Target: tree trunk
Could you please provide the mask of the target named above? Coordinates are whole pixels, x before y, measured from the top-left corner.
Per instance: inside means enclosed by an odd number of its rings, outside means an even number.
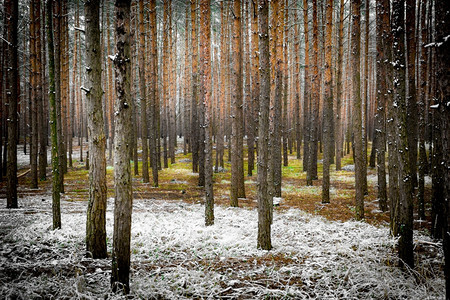
[[[62,12],[61,7],[62,3],[59,1],[54,1],[54,11],[55,15],[53,21],[55,25],[54,30],[54,52],[55,74],[54,72],[55,80],[55,96],[56,120],[57,132],[58,152],[59,160],[58,158],[59,178],[60,192],[64,194],[64,169],[63,165],[64,161],[63,156],[65,155],[64,150],[63,143],[62,116],[61,83],[61,54],[60,56],[61,48],[61,16]]]
[[[7,54],[6,62],[7,66],[7,82],[6,101],[8,107],[7,112],[7,166],[6,170],[7,182],[7,187],[6,191],[7,199],[7,208],[18,208],[17,197],[17,147],[18,139],[17,135],[18,129],[18,104],[19,98],[17,81],[19,77],[18,54],[18,2],[14,1],[6,0],[4,4],[5,6],[5,25],[7,36],[6,35],[7,44],[6,48]]]
[[[362,99],[362,130],[363,160],[363,175],[364,195],[368,195],[367,174],[367,156],[368,138],[367,134],[368,122],[368,115],[367,117],[368,109],[368,103],[369,99],[368,92],[368,58],[369,50],[368,52],[369,44],[369,21],[370,17],[369,12],[369,5],[370,0],[365,0],[365,29],[364,52],[364,76],[363,80],[364,96]]]
[[[303,171],[308,173],[310,161],[310,124],[309,120],[310,116],[310,91],[309,56],[310,56],[309,49],[309,43],[308,8],[308,4],[307,0],[303,0],[303,13],[305,45],[305,54],[304,87],[304,91],[303,122],[303,137],[304,141],[303,160]],[[312,185],[312,180],[308,180],[308,175],[307,177],[307,185]]]
[[[436,1],[435,7],[436,17],[436,24],[440,24],[436,28],[436,43],[443,43],[436,47],[436,68],[437,90],[438,108],[442,121],[441,125],[442,131],[442,141],[443,155],[440,162],[442,166],[444,186],[444,199],[446,199],[443,206],[444,214],[444,221],[442,234],[444,239],[443,244],[445,260],[445,265],[444,269],[446,285],[446,299],[450,299],[450,227],[450,203],[449,199],[450,183],[450,168],[449,164],[450,160],[450,108],[448,104],[450,103],[450,63],[448,57],[448,49],[450,42],[448,35],[450,31],[450,3],[447,1]]]
[[[284,24],[282,30],[284,30],[283,51],[283,58],[284,62],[282,71],[283,73],[283,91],[282,114],[282,120],[281,124],[282,126],[281,131],[282,137],[282,142],[283,166],[288,166],[288,138],[290,130],[289,131],[288,106],[288,100],[289,72],[289,58],[288,54],[289,34],[289,13],[287,10],[283,12],[284,14]],[[279,196],[281,196],[281,160],[279,169],[280,173],[280,179]]]
[[[141,114],[141,132],[142,154],[142,174],[144,183],[149,183],[148,160],[148,136],[147,113],[147,103],[146,86],[145,77],[146,59],[144,54],[145,52],[144,9],[144,0],[139,0],[139,31],[140,35],[139,44],[139,53],[142,55],[138,55],[139,59],[139,86],[140,92]]]
[[[253,175],[255,156],[255,138],[258,133],[257,129],[258,125],[257,119],[259,108],[259,95],[260,91],[259,82],[260,77],[259,72],[259,58],[258,35],[258,10],[256,0],[252,1],[252,5],[250,9],[251,25],[251,95],[251,104],[250,109],[249,120],[248,120],[251,124],[251,128],[248,129],[251,131],[252,138],[248,138],[248,175],[251,176]]]
[[[191,111],[192,115],[191,124],[192,157],[193,172],[198,172],[199,170],[199,137],[198,109],[198,46],[197,23],[197,0],[191,0],[191,28],[192,50],[192,92]]]
[[[405,43],[404,44],[405,32],[405,13],[404,15],[405,4],[405,0],[399,0],[393,4],[392,20],[393,44],[394,88],[394,107],[397,117],[396,128],[399,162],[399,181],[399,207],[398,232],[400,237],[398,247],[400,262],[401,267],[405,264],[412,268],[414,267],[413,244],[413,215],[412,182],[411,178],[407,131],[406,92]]]
[[[150,145],[153,185],[155,187],[159,186],[158,173],[158,142],[160,137],[159,130],[159,106],[157,94],[157,60],[158,62],[157,53],[157,37],[156,4],[156,0],[151,0],[149,10],[150,38],[151,42],[150,49],[151,47],[150,64],[150,100],[151,106],[150,113],[151,111],[150,120],[151,124],[150,135]]]
[[[210,0],[201,0],[200,5],[200,26],[202,33],[200,40],[201,81],[201,90],[202,102],[204,113],[205,145],[205,157],[204,161],[205,165],[205,196],[206,200],[205,207],[205,226],[214,225],[214,203],[213,188],[212,139],[211,112],[212,114],[211,79],[211,57],[210,53],[211,41],[211,32],[210,28],[211,22],[211,11]]]
[[[185,156],[187,153],[191,152],[191,143],[189,125],[190,127],[190,102],[191,98],[190,89],[191,67],[190,58],[190,47],[189,42],[190,38],[189,31],[189,25],[190,5],[186,1],[185,6],[186,13],[185,14],[185,47],[184,52],[185,58],[185,62],[184,69],[185,67],[184,78],[184,101],[183,110],[184,108],[183,117],[183,126],[184,144],[183,150]],[[223,10],[223,2],[221,5],[221,10]],[[217,145],[217,149],[220,147]],[[218,153],[218,151],[215,152]]]
[[[232,94],[233,111],[231,145],[231,184],[230,205],[237,207],[238,205],[238,198],[245,198],[244,178],[243,157],[243,111],[242,94],[243,90],[242,71],[242,62],[241,23],[241,0],[234,0],[233,4],[233,40],[232,44],[233,58],[232,74],[234,79],[233,81]]]
[[[317,11],[317,0],[313,0],[313,45],[312,68],[312,74],[311,91],[312,89],[309,123],[309,141],[310,145],[309,154],[309,163],[307,171],[307,185],[312,185],[312,181],[317,178],[317,161],[318,143],[319,133],[318,135],[319,122],[318,118],[319,114],[320,93],[319,62],[318,45],[319,35]]]
[[[47,161],[48,128],[48,108],[47,93],[45,93],[47,86],[45,67],[46,63],[45,38],[45,34],[44,30],[46,22],[45,17],[45,4],[42,7],[42,15],[38,18],[39,22],[39,28],[36,33],[39,37],[39,41],[36,42],[37,53],[39,53],[38,62],[38,67],[39,73],[37,94],[40,99],[40,103],[38,107],[39,123],[39,177],[41,181],[47,180],[46,171],[48,162]],[[40,5],[41,1],[37,0],[38,4]],[[39,9],[40,13],[41,9]]]
[[[35,1],[30,1],[30,25],[29,29],[30,33],[30,63],[31,67],[30,74],[30,79],[31,97],[30,101],[31,127],[30,156],[31,184],[31,188],[38,188],[38,170],[37,166],[38,158],[38,126],[37,113],[38,99],[36,94],[37,90],[36,80],[39,75],[37,70],[36,33],[36,26],[38,22],[36,19],[35,14],[36,10],[35,5]]]
[[[106,183],[106,159],[105,155],[106,145],[106,137],[104,131],[104,124],[102,104],[102,98],[103,92],[101,87],[102,75],[100,45],[100,29],[99,18],[100,0],[85,1],[85,9],[86,27],[85,31],[86,43],[86,85],[85,89],[87,105],[89,149],[89,199],[87,211],[86,236],[86,248],[93,258],[107,258],[106,231],[106,194],[107,190]]]
[[[427,65],[428,59],[428,48],[423,47],[427,42],[428,30],[427,32],[426,20],[427,6],[428,0],[421,1],[421,9],[420,18],[421,32],[420,77],[420,90],[419,115],[419,163],[418,194],[418,212],[420,220],[425,220],[425,174],[427,167],[428,161],[425,146],[426,122],[425,108],[427,100],[427,80],[429,69]]]
[[[386,52],[390,52],[390,45],[386,42],[386,38],[385,34],[389,31],[389,3],[385,0],[377,0],[376,9],[376,18],[377,22],[376,26],[377,68],[376,88],[377,92],[376,97],[376,103],[377,105],[375,118],[376,118],[375,134],[377,159],[377,173],[378,187],[377,185],[379,205],[381,211],[387,211],[387,199],[386,176],[385,158],[386,142],[386,97],[389,97],[387,85],[387,71],[388,65]]]
[[[333,10],[333,0],[327,0],[326,7],[326,23],[325,46],[325,83],[323,113],[323,140],[324,144],[323,161],[322,199],[322,203],[330,203],[330,197],[329,192],[330,186],[330,167],[333,154],[332,152],[333,136],[332,128],[333,124],[333,101],[332,78],[332,36]]]
[[[57,130],[57,117],[55,85],[55,51],[53,41],[53,0],[47,0],[47,35],[49,58],[48,57],[49,71],[49,91],[50,113],[51,135],[51,142],[52,172],[52,202],[53,224],[53,229],[57,229],[61,228],[60,194],[61,192],[60,176],[59,149]]]
[[[339,21],[338,46],[337,70],[336,97],[336,119],[335,121],[336,125],[335,129],[336,153],[336,169],[338,172],[342,168],[341,164],[341,160],[343,155],[342,150],[343,145],[342,136],[342,121],[341,108],[343,96],[343,91],[342,93],[343,85],[342,75],[343,69],[343,53],[344,19],[344,13],[345,7],[344,0],[340,0]]]
[[[269,121],[270,91],[270,76],[269,43],[269,4],[267,0],[259,0],[258,8],[259,28],[260,70],[260,84],[261,82],[259,102],[260,101],[259,117],[258,144],[258,154],[257,158],[258,168],[257,176],[258,198],[258,230],[257,247],[266,250],[272,249],[271,240],[271,213],[272,207],[267,190],[268,186],[267,178],[268,166]]]
[[[114,220],[114,229],[112,259],[112,269],[111,280],[113,291],[121,290],[125,293],[129,292],[130,251],[131,229],[132,199],[132,191],[130,157],[129,155],[130,151],[128,142],[132,127],[131,123],[130,90],[130,9],[131,0],[115,0],[115,6],[116,22],[115,26],[116,38],[116,54],[114,58],[116,85],[115,120],[114,163],[115,197]]]
[[[417,135],[418,129],[417,125],[418,123],[418,113],[416,89],[416,83],[415,79],[416,75],[416,35],[415,31],[416,5],[416,0],[406,0],[406,51],[407,55],[408,83],[408,87],[406,105],[408,121],[406,124],[408,137],[408,145],[410,165],[410,176],[413,188],[417,186],[417,155],[418,153],[417,148],[418,140]]]
[[[352,6],[352,35],[351,39],[352,51],[351,59],[352,71],[352,95],[353,101],[352,122],[354,141],[355,173],[355,183],[356,219],[360,220],[364,219],[364,166],[362,136],[362,118],[361,95],[360,86],[361,88],[360,75],[360,38],[361,34],[360,29],[360,12],[361,0],[352,0],[351,4]]]

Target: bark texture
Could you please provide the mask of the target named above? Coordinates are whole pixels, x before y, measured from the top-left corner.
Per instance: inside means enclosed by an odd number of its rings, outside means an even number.
[[[360,12],[361,0],[352,0],[351,4],[352,18],[352,30],[351,45],[352,53],[351,57],[352,75],[352,97],[353,103],[352,120],[352,124],[354,140],[355,175],[355,191],[356,219],[361,221],[364,217],[364,162],[363,155],[362,132],[362,112],[360,66],[360,38],[361,34],[360,25]]]
[[[131,169],[130,162],[130,146],[128,142],[132,127],[131,120],[130,91],[130,60],[131,56],[130,49],[130,0],[115,0],[115,10],[116,20],[115,24],[116,40],[116,54],[114,58],[116,85],[115,120],[114,163],[115,197],[114,220],[114,228],[112,258],[112,265],[111,282],[113,291],[121,290],[125,293],[129,292],[130,251],[131,229],[132,199]]]
[[[6,99],[8,108],[7,111],[7,165],[6,169],[7,185],[6,193],[7,199],[7,208],[18,208],[17,197],[17,165],[18,121],[18,104],[19,100],[18,85],[19,70],[18,63],[18,1],[6,0],[4,4],[5,6],[5,16],[7,40],[6,46],[7,55],[6,59],[7,69],[7,82]]]
[[[412,182],[410,170],[410,161],[408,145],[407,126],[406,80],[405,53],[405,12],[405,0],[400,0],[393,3],[392,21],[393,45],[394,87],[394,108],[397,116],[396,131],[398,149],[399,165],[398,181],[399,185],[399,212],[398,225],[399,241],[398,248],[401,267],[405,264],[412,268],[414,266],[413,243],[413,210],[412,187]]]
[[[49,58],[48,57],[49,71],[49,99],[51,131],[51,143],[52,149],[51,153],[52,167],[52,205],[53,225],[53,229],[57,229],[61,228],[60,191],[61,193],[60,186],[60,169],[58,148],[59,146],[57,132],[57,118],[55,92],[55,51],[53,43],[53,0],[47,0],[46,6],[47,10],[47,35]]]
[[[204,161],[205,165],[205,195],[206,199],[205,208],[205,226],[214,225],[214,207],[213,184],[212,142],[212,116],[211,75],[211,32],[210,28],[211,22],[211,11],[210,0],[201,0],[200,5],[200,25],[202,33],[200,40],[201,45],[200,49],[202,94],[204,114],[205,146],[205,157]]]
[[[232,44],[233,60],[232,73],[233,77],[232,98],[232,107],[233,105],[232,120],[231,151],[231,184],[230,205],[237,207],[238,205],[238,198],[245,198],[244,177],[243,152],[243,86],[242,65],[241,16],[241,0],[234,0],[233,5],[233,40]]]
[[[107,258],[106,231],[106,158],[105,154],[106,146],[106,137],[104,131],[104,124],[102,102],[102,98],[103,92],[101,87],[102,77],[100,43],[100,26],[99,22],[100,10],[100,0],[91,0],[85,2],[86,34],[86,85],[85,90],[86,96],[89,146],[89,199],[87,211],[86,236],[86,248],[88,252],[94,258]]]
[[[261,84],[260,91],[260,99],[258,141],[258,154],[257,158],[258,168],[257,176],[258,196],[258,230],[257,247],[266,250],[272,249],[271,240],[271,212],[272,208],[268,193],[268,184],[267,180],[268,166],[269,121],[270,91],[270,71],[269,48],[269,4],[267,0],[259,0],[258,9],[259,29],[260,69],[260,80]]]

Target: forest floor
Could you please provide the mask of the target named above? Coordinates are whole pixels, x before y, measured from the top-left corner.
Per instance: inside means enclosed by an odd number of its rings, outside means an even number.
[[[138,298],[178,299],[183,298],[213,298],[236,299],[262,298],[331,299],[444,299],[443,257],[442,244],[429,238],[429,221],[416,221],[414,235],[416,267],[403,271],[397,268],[396,240],[389,235],[389,213],[380,212],[376,195],[376,170],[368,168],[368,194],[365,198],[365,220],[359,223],[354,220],[354,175],[351,154],[343,158],[343,171],[331,171],[331,204],[321,204],[321,180],[314,180],[314,186],[307,186],[301,160],[289,155],[289,166],[283,167],[282,198],[279,205],[274,207],[274,219],[272,229],[273,251],[256,250],[257,219],[256,176],[247,176],[247,167],[245,162],[246,199],[239,199],[239,208],[229,208],[230,166],[228,162],[214,175],[215,225],[204,227],[204,198],[202,188],[197,185],[198,175],[191,171],[191,157],[177,150],[176,162],[160,172],[158,189],[142,182],[141,175],[133,176],[133,212],[131,250],[131,295]],[[5,182],[0,182],[0,298],[38,299],[43,298],[116,299],[122,296],[112,294],[109,283],[111,268],[111,259],[95,260],[86,257],[84,241],[88,190],[88,173],[83,162],[79,160],[80,150],[77,146],[73,155],[74,165],[65,176],[65,192],[62,196],[62,230],[52,231],[51,180],[40,182],[38,189],[29,189],[29,174],[19,177],[19,210],[6,209]],[[108,161],[107,171],[108,188],[107,239],[109,254],[111,250],[113,231],[114,186],[112,162]],[[19,174],[24,174],[29,167],[26,156],[21,154],[19,158]],[[427,198],[430,192],[430,179],[426,178]],[[318,172],[321,179],[322,164],[318,163]]]

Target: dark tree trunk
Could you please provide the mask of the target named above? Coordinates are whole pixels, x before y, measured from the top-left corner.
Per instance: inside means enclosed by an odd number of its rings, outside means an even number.
[[[130,251],[131,231],[132,197],[132,191],[130,157],[130,147],[128,143],[132,128],[131,120],[130,93],[130,37],[130,0],[116,0],[115,5],[116,25],[115,23],[116,41],[116,55],[114,59],[116,84],[115,120],[114,163],[115,197],[114,220],[114,229],[112,259],[112,267],[111,280],[113,291],[121,290],[125,293],[129,292]]]
[[[257,176],[258,188],[258,230],[257,247],[268,251],[272,248],[271,241],[271,212],[272,208],[267,189],[268,189],[267,175],[268,169],[268,164],[269,120],[270,92],[270,71],[269,48],[269,4],[267,0],[259,0],[258,9],[259,27],[260,71],[260,99],[258,139],[258,154],[257,158],[258,168]]]
[[[193,172],[198,172],[199,170],[199,137],[198,109],[198,46],[197,23],[197,0],[191,0],[191,27],[192,49],[192,90],[191,111],[192,115],[191,124],[191,131],[192,153],[192,160]]]
[[[231,184],[230,205],[238,207],[238,198],[245,198],[243,158],[243,103],[242,94],[243,90],[242,71],[242,65],[241,18],[241,0],[234,0],[233,11],[233,40],[232,44],[233,60],[232,74],[234,79],[232,94],[233,109],[231,145]]]
[[[450,299],[450,208],[449,194],[450,188],[450,125],[450,108],[448,104],[450,103],[450,62],[448,58],[448,49],[450,45],[450,40],[447,35],[450,31],[450,3],[447,1],[436,1],[436,24],[440,24],[436,28],[436,42],[441,45],[436,47],[436,68],[437,90],[438,108],[442,122],[441,124],[442,140],[442,151],[443,155],[439,164],[442,165],[442,175],[444,183],[443,188],[445,201],[442,208],[444,212],[442,233],[444,241],[443,242],[445,261],[445,266],[444,270],[446,285],[446,299]]]
[[[343,94],[342,92],[343,88],[342,72],[343,64],[343,45],[344,15],[344,11],[345,7],[344,0],[340,0],[339,21],[338,46],[337,72],[336,95],[336,117],[335,121],[336,125],[335,129],[335,133],[336,147],[335,145],[336,153],[336,170],[341,170],[341,159],[343,155],[342,150],[343,145],[342,136],[342,122],[341,109]]]
[[[150,101],[151,105],[150,112],[151,112],[150,117],[151,126],[150,133],[150,147],[152,171],[153,182],[153,186],[156,187],[159,185],[158,174],[158,167],[159,163],[158,152],[158,142],[160,137],[159,130],[159,106],[157,94],[157,60],[157,41],[156,6],[156,0],[150,0],[150,13],[149,19],[150,27],[151,52],[150,61]]]
[[[417,134],[418,130],[417,126],[418,122],[418,113],[416,89],[416,43],[415,23],[416,13],[416,0],[406,0],[406,51],[407,55],[408,83],[408,90],[407,94],[408,96],[406,104],[408,122],[406,122],[408,138],[408,146],[410,165],[410,176],[413,188],[417,186],[417,153],[418,155],[417,147],[418,141]]]
[[[329,192],[330,186],[330,167],[333,154],[332,151],[333,137],[333,133],[332,129],[333,125],[333,101],[332,78],[332,36],[333,10],[333,0],[327,0],[326,7],[326,23],[325,46],[325,83],[323,111],[323,140],[324,144],[323,163],[322,199],[322,203],[330,203],[330,197]]]
[[[39,20],[36,20],[36,1],[30,1],[30,25],[29,29],[30,31],[30,56],[31,72],[30,76],[31,92],[30,102],[31,126],[30,157],[31,183],[31,188],[38,188],[38,118],[37,109],[38,103],[37,90],[37,86],[36,81],[39,76],[37,69],[37,58],[38,54],[36,50],[36,45],[37,41],[36,34],[36,27],[39,23]]]
[[[386,35],[390,29],[389,28],[389,2],[385,0],[378,0],[376,4],[376,15],[377,25],[376,30],[377,60],[377,69],[376,88],[377,92],[376,97],[376,116],[375,133],[377,160],[378,192],[378,197],[380,210],[387,211],[387,197],[386,174],[385,160],[386,140],[386,98],[389,95],[387,85],[387,69],[389,66],[387,60],[388,56],[386,52],[390,52],[390,45],[385,41],[387,40]]]
[[[59,1],[54,1],[54,13],[55,13],[53,21],[55,25],[54,30],[54,52],[55,74],[54,72],[55,80],[55,95],[56,121],[57,131],[58,153],[59,158],[58,160],[60,193],[64,193],[64,160],[63,156],[65,156],[63,143],[64,143],[62,124],[62,103],[61,98],[62,94],[61,85],[61,54],[61,18],[62,12],[61,7],[62,3]]]
[[[41,2],[40,0],[36,0],[36,10],[39,7],[39,18],[37,14],[36,17],[39,22],[39,26],[36,30],[36,50],[39,54],[37,58],[39,76],[37,79],[37,97],[39,98],[38,111],[39,135],[39,180],[44,181],[47,179],[46,172],[48,162],[47,161],[48,128],[48,124],[47,120],[48,116],[48,109],[46,109],[48,104],[44,87],[45,80],[46,76],[45,71],[45,51],[45,33],[43,29],[45,26],[45,7],[42,7],[42,14],[40,6]],[[40,33],[42,28],[42,34]]]
[[[427,42],[428,32],[426,22],[427,5],[428,1],[425,0],[421,2],[420,24],[421,28],[420,76],[420,100],[418,104],[419,112],[419,130],[418,134],[419,140],[419,163],[418,194],[418,212],[420,220],[425,220],[425,177],[428,161],[425,146],[426,122],[425,108],[427,100],[427,80],[429,69],[427,64],[428,60],[428,48],[423,47]]]
[[[310,90],[309,57],[309,46],[308,11],[308,4],[307,0],[303,0],[303,11],[305,46],[305,54],[304,87],[304,91],[303,122],[303,137],[304,141],[303,160],[303,171],[308,173],[308,170],[310,162],[310,124],[309,120],[310,116]],[[307,176],[307,185],[312,185],[312,180],[308,180],[308,174]]]
[[[86,236],[86,249],[93,258],[107,258],[106,231],[106,194],[107,190],[106,183],[106,159],[105,155],[106,145],[106,137],[104,131],[104,124],[102,104],[102,98],[103,92],[101,87],[102,77],[100,42],[100,29],[99,18],[100,0],[93,0],[85,2],[85,7],[86,29],[85,28],[86,45],[86,85],[85,89],[87,105],[89,149],[89,199],[87,211]]]
[[[398,184],[399,182],[399,205],[398,232],[400,237],[398,247],[400,262],[401,267],[405,264],[412,268],[414,267],[413,244],[413,215],[412,182],[410,170],[410,166],[407,131],[406,91],[405,45],[404,41],[405,35],[405,16],[404,12],[405,8],[405,0],[399,0],[393,4],[392,20],[393,44],[394,88],[394,108],[397,116],[396,129],[399,163]]]
[[[60,179],[60,172],[59,153],[58,151],[59,147],[57,131],[57,114],[55,94],[55,70],[56,72],[55,63],[55,51],[53,41],[53,0],[47,0],[47,36],[49,57],[48,61],[49,67],[49,92],[51,133],[51,141],[52,173],[52,202],[53,224],[53,229],[57,229],[61,228],[61,221],[60,198],[61,188]]]
[[[204,158],[205,180],[205,196],[206,200],[205,207],[205,225],[209,226],[214,224],[214,205],[213,186],[212,141],[212,130],[211,117],[212,113],[211,80],[211,56],[210,52],[211,44],[211,32],[210,28],[211,22],[211,11],[210,0],[201,0],[200,5],[200,26],[202,33],[200,40],[201,81],[201,90],[202,104],[204,112],[204,124],[205,138],[204,147],[205,151]]]
[[[147,113],[147,105],[146,84],[145,79],[146,57],[142,54],[146,52],[145,51],[144,8],[144,0],[139,0],[139,32],[140,36],[139,43],[139,51],[140,55],[138,55],[139,59],[139,86],[140,92],[141,114],[141,131],[142,153],[142,172],[143,182],[147,183],[149,182],[148,161],[148,136]]]
[[[17,165],[18,121],[18,104],[19,98],[17,81],[19,77],[18,54],[18,1],[14,1],[6,0],[4,4],[5,6],[5,17],[4,17],[7,36],[6,37],[7,43],[6,47],[7,55],[6,59],[7,69],[6,102],[8,107],[7,112],[7,166],[6,170],[7,182],[7,188],[6,192],[7,198],[7,208],[18,208],[17,197]]]
[[[364,219],[364,162],[363,155],[362,132],[361,82],[360,77],[360,38],[361,34],[360,29],[360,12],[361,0],[352,0],[351,4],[352,18],[352,34],[351,38],[352,52],[351,58],[352,76],[352,97],[353,99],[352,124],[354,140],[355,179],[355,189],[356,219],[360,220]]]

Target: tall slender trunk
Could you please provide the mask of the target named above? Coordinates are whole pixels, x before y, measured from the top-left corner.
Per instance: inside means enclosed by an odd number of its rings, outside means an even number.
[[[428,33],[426,23],[426,17],[428,0],[421,1],[420,25],[421,29],[420,74],[420,86],[419,88],[420,100],[418,104],[419,112],[419,130],[418,134],[419,140],[419,166],[418,170],[419,175],[418,182],[418,212],[420,220],[425,220],[425,174],[427,167],[428,161],[425,146],[426,122],[425,108],[427,100],[427,80],[429,69],[427,64],[428,58],[428,48],[423,47],[427,42]]]
[[[399,216],[398,223],[399,243],[398,252],[399,250],[400,265],[405,264],[412,268],[414,266],[413,243],[413,214],[412,181],[410,171],[410,166],[407,131],[406,90],[405,45],[404,41],[405,35],[405,12],[405,0],[400,0],[393,4],[392,20],[393,44],[394,88],[394,109],[397,115],[396,130],[397,143],[398,147],[399,165],[398,181],[399,185]]]
[[[362,119],[360,67],[360,36],[361,38],[360,19],[361,14],[360,12],[361,0],[352,0],[352,35],[351,39],[352,51],[351,59],[352,71],[352,96],[353,100],[352,123],[354,142],[355,172],[355,189],[356,219],[361,221],[364,217],[364,166],[362,136]]]
[[[132,127],[130,120],[132,116],[130,104],[131,99],[130,94],[130,39],[130,0],[116,0],[115,5],[116,25],[115,23],[116,41],[116,54],[114,59],[116,84],[115,121],[114,162],[115,198],[113,247],[112,252],[112,265],[111,282],[113,291],[121,290],[125,293],[129,293],[130,251],[131,229],[132,199],[132,190],[130,156],[130,147],[128,142]]]
[[[303,121],[303,137],[304,141],[303,156],[303,171],[308,172],[310,161],[310,124],[309,120],[310,116],[310,76],[309,72],[310,64],[309,55],[310,57],[309,44],[308,7],[308,3],[307,0],[303,0],[303,14],[305,45],[305,56],[304,83],[304,90]],[[307,185],[312,185],[312,180],[307,181]]]
[[[187,155],[188,152],[191,152],[191,143],[190,130],[189,128],[191,120],[190,119],[190,102],[191,98],[190,81],[191,75],[190,50],[190,46],[189,42],[190,38],[189,31],[189,23],[190,5],[186,0],[185,7],[185,47],[184,52],[185,58],[185,62],[184,69],[185,67],[184,76],[184,101],[183,110],[184,108],[183,117],[183,124],[184,146],[183,144],[184,155]],[[223,7],[223,2],[220,6]],[[218,151],[215,152],[218,153]]]
[[[191,124],[192,157],[192,162],[193,172],[198,172],[199,170],[198,159],[199,161],[199,134],[198,111],[198,46],[197,23],[197,0],[191,0],[191,28],[192,50],[192,92],[191,111],[192,115]]]
[[[364,46],[364,76],[363,80],[364,96],[362,99],[362,129],[363,157],[363,177],[364,195],[368,195],[367,172],[367,168],[368,160],[367,162],[368,144],[368,105],[369,99],[368,88],[369,72],[368,68],[369,52],[369,31],[370,13],[369,15],[370,0],[365,0],[365,23]]]
[[[336,169],[337,171],[341,170],[341,159],[343,154],[342,151],[343,144],[342,137],[342,121],[341,108],[343,96],[343,81],[342,77],[343,69],[343,47],[344,25],[344,13],[345,7],[344,0],[340,0],[339,19],[338,42],[337,74],[336,90],[336,104],[335,135],[336,147],[335,145],[336,153]]]
[[[64,169],[63,165],[64,161],[63,156],[65,155],[63,143],[64,143],[62,123],[62,113],[61,80],[61,54],[61,17],[62,13],[61,6],[63,4],[59,1],[54,1],[54,11],[55,15],[53,21],[55,25],[54,28],[54,52],[55,74],[54,72],[55,80],[55,87],[56,121],[57,131],[58,153],[59,158],[58,160],[60,193],[64,193]]]
[[[415,28],[416,24],[415,20],[416,16],[416,0],[406,0],[406,51],[407,55],[408,85],[406,105],[408,120],[407,124],[408,144],[410,167],[410,176],[413,188],[417,186],[418,181],[417,176],[417,160],[418,150],[417,146],[418,142],[418,129],[417,125],[419,120],[418,115],[416,84],[416,35]]]
[[[245,196],[243,157],[243,103],[242,94],[243,90],[242,63],[241,18],[241,0],[234,0],[233,5],[233,41],[232,43],[233,59],[232,73],[234,82],[232,94],[232,101],[233,111],[231,145],[231,183],[230,206],[238,206],[238,198],[244,198]]]
[[[7,55],[6,62],[7,66],[6,101],[8,107],[7,112],[7,166],[6,170],[7,182],[7,187],[6,191],[7,199],[7,208],[18,208],[17,197],[17,147],[18,139],[17,135],[18,129],[18,106],[19,98],[17,81],[19,77],[18,60],[18,2],[14,1],[6,0],[4,4],[5,6],[5,27],[7,35],[6,38],[7,41],[6,46]]]
[[[51,134],[51,141],[52,173],[52,203],[53,225],[53,229],[57,229],[61,228],[61,219],[60,200],[61,186],[59,177],[63,174],[60,173],[59,152],[59,147],[57,131],[57,117],[55,85],[55,73],[56,69],[55,64],[55,51],[53,41],[53,0],[47,0],[47,35],[49,58],[48,57],[49,81],[49,92],[50,112]]]
[[[43,80],[43,76],[44,70],[42,60],[42,38],[46,36],[41,32],[41,0],[35,0],[35,17],[37,22],[35,26],[36,40],[37,67],[36,90],[36,95],[38,103],[37,105],[38,123],[39,130],[38,131],[39,148],[38,153],[38,160],[39,168],[38,175],[40,180],[46,180],[47,154],[47,145],[48,135],[46,131],[46,115],[44,115],[44,105]]]
[[[139,0],[139,32],[140,36],[139,43],[139,53],[142,55],[138,55],[139,59],[139,82],[141,110],[141,132],[142,154],[142,176],[145,183],[149,182],[148,161],[148,136],[147,113],[147,105],[146,82],[145,78],[146,58],[144,54],[145,52],[145,39],[144,12],[144,0]]]
[[[332,36],[333,10],[333,0],[327,0],[326,7],[326,22],[325,45],[325,83],[323,113],[323,140],[324,144],[323,159],[323,169],[322,192],[322,203],[330,203],[330,196],[329,192],[330,188],[330,170],[331,160],[333,155],[332,151],[333,135],[332,129],[333,123],[333,100],[332,77]]]
[[[107,256],[106,233],[106,159],[105,155],[106,145],[106,137],[104,131],[104,124],[102,104],[102,98],[103,92],[101,86],[102,72],[100,46],[100,0],[93,0],[85,2],[86,32],[86,66],[86,87],[84,87],[86,95],[87,105],[89,149],[89,199],[87,211],[86,236],[86,248],[93,258],[104,258]]]
[[[290,83],[289,74],[289,58],[288,54],[289,34],[289,11],[285,10],[284,13],[284,28],[281,29],[284,31],[283,50],[283,58],[284,62],[283,67],[283,91],[282,114],[281,131],[282,137],[282,146],[283,166],[288,166],[288,146],[289,134],[290,130],[289,129],[288,108],[288,92]],[[281,177],[281,161],[280,163],[280,179]],[[280,191],[279,196],[281,196],[281,183],[279,190]],[[288,4],[288,1],[285,2]]]
[[[376,6],[376,18],[377,22],[376,27],[377,67],[376,90],[377,90],[376,99],[376,113],[375,140],[377,141],[376,150],[377,155],[378,195],[380,210],[387,211],[387,197],[386,174],[385,160],[386,142],[386,97],[388,97],[387,76],[387,56],[386,52],[390,51],[388,42],[387,44],[384,36],[389,30],[389,24],[384,23],[389,16],[388,10],[389,10],[388,4],[386,0],[378,0]]]
[[[258,155],[257,159],[258,167],[257,177],[258,187],[258,228],[257,247],[266,250],[272,249],[271,240],[271,213],[272,207],[267,190],[268,186],[267,178],[268,166],[269,123],[270,89],[270,76],[269,43],[269,0],[259,0],[258,5],[259,32],[260,66],[260,103],[258,128]]]
[[[299,30],[300,24],[298,21],[294,28],[294,62],[295,62],[293,83],[294,85],[294,102],[295,100],[294,109],[294,118],[296,151],[296,155],[297,159],[301,159],[302,134],[301,119],[300,93],[300,55],[299,51],[300,45],[300,37]],[[294,16],[295,20],[299,20],[299,11],[295,9]]]
[[[150,61],[150,94],[149,96],[151,105],[150,110],[150,119],[151,123],[150,136],[150,147],[152,171],[153,186],[156,187],[159,185],[158,170],[159,161],[158,152],[158,142],[160,138],[159,129],[159,100],[157,94],[157,80],[158,68],[157,64],[158,60],[157,55],[157,41],[156,0],[150,0],[149,15],[150,37],[151,42],[150,46],[151,50]]]
[[[201,81],[201,92],[202,104],[204,111],[205,147],[205,156],[204,160],[205,166],[205,196],[206,200],[205,207],[205,226],[214,225],[214,203],[213,188],[212,149],[212,128],[211,124],[212,106],[212,99],[211,94],[212,90],[211,85],[211,56],[210,52],[211,44],[211,11],[210,0],[201,0],[200,5],[200,26],[202,33],[200,40]]]
[[[448,49],[450,42],[448,35],[450,31],[450,5],[448,1],[436,1],[436,5],[435,9],[436,15],[436,24],[440,24],[436,28],[436,43],[443,43],[436,48],[436,68],[437,90],[438,108],[442,121],[441,125],[442,131],[442,151],[443,155],[439,163],[442,165],[441,173],[444,183],[443,207],[444,214],[443,219],[443,228],[442,228],[445,263],[444,271],[446,284],[446,299],[450,299],[450,237],[449,233],[450,229],[450,203],[449,199],[450,183],[450,168],[449,164],[450,160],[450,109],[448,105],[450,102],[450,64],[448,58]]]
[[[30,98],[31,106],[31,130],[30,153],[31,184],[31,188],[38,188],[38,165],[37,167],[38,159],[38,122],[37,105],[38,107],[37,86],[36,81],[39,76],[37,68],[37,57],[36,46],[37,40],[36,35],[36,31],[39,20],[36,20],[36,12],[35,1],[31,1],[30,6],[30,25],[29,29],[30,33],[30,60],[31,68],[30,73],[31,95],[31,100]]]

